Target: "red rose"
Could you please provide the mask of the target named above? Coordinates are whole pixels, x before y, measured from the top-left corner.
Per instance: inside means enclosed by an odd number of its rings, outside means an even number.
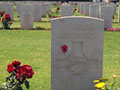
[[[68,48],[68,46],[66,45],[62,45],[61,48],[63,53],[66,53]]]
[[[4,13],[2,12],[0,12],[0,16],[2,17]]]
[[[78,10],[76,9],[75,7],[74,11]]]
[[[28,73],[27,69],[21,66],[17,72],[16,74],[16,78],[17,80],[24,81],[26,78]]]
[[[5,14],[5,19],[11,20],[11,19],[9,14]]]
[[[113,16],[112,18],[114,19],[116,17]]]
[[[56,18],[54,15],[53,18]]]
[[[34,71],[33,70],[28,74],[28,78],[32,78],[33,74],[34,76]]]
[[[33,74],[34,76],[34,71],[33,71],[31,66],[29,65],[23,65],[22,67],[26,68],[28,73],[27,76],[27,78],[32,78]]]
[[[16,60],[12,62],[12,64],[14,67],[18,67],[21,63],[20,61],[16,61]]]
[[[23,81],[27,78],[32,78],[33,74],[34,76],[34,71],[33,71],[31,66],[29,65],[25,65],[21,66],[17,72],[16,77],[17,80]]]
[[[32,71],[32,67],[27,67],[28,72],[31,72]]]
[[[19,80],[20,76],[20,74],[18,73],[16,73],[16,79]]]
[[[10,73],[14,71],[15,71],[15,67],[11,64],[9,64],[7,68],[7,71]]]
[[[58,11],[61,9],[58,7],[57,10]]]

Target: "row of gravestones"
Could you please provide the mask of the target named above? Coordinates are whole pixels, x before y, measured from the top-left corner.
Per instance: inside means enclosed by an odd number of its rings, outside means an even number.
[[[16,8],[18,12],[18,16],[22,15],[21,18],[21,28],[24,29],[32,29],[33,27],[33,21],[41,21],[43,15],[44,15],[51,10],[51,3],[44,3],[29,2],[29,5],[27,1],[27,4],[22,2],[16,2],[15,5],[16,3]],[[105,27],[103,28],[108,28],[112,27],[112,22],[113,16],[116,11],[116,5],[115,5],[112,3],[101,3],[85,2],[81,2],[79,3],[78,4],[78,11],[88,16],[99,18],[100,18],[104,19],[105,23],[104,22],[105,26],[104,24]],[[72,5],[65,3],[63,5],[62,3],[61,10],[61,16],[72,16],[73,14],[73,5]],[[7,4],[0,4],[0,7],[5,6],[5,12],[10,14],[10,15],[13,21],[14,17],[14,4],[10,3],[5,3]]]
[[[46,12],[47,14],[50,10],[51,12],[51,5],[55,2],[40,2],[36,1],[38,2],[28,1],[30,2],[23,1],[19,2],[17,1],[15,2],[13,3],[15,4],[8,2],[10,3],[3,2],[5,3],[0,3],[0,11],[5,11],[5,13],[9,13],[12,20],[14,20],[14,4],[16,5],[17,15],[17,16],[21,18],[21,29],[33,29],[33,21],[40,21],[42,20],[42,16],[46,15]],[[73,14],[73,12],[72,13],[70,12],[74,10],[71,10],[71,8],[67,7],[66,9],[66,7],[67,6],[65,5],[70,6],[66,4],[63,4],[62,7],[61,16],[65,16]],[[68,11],[67,8],[70,9]]]
[[[21,19],[21,29],[33,29],[33,21],[42,21],[42,16],[46,15],[47,13],[51,11],[51,3],[47,3],[43,2],[44,3],[39,2],[41,3],[31,2],[25,2],[27,3],[23,2],[16,2],[15,5],[16,3],[16,8],[18,13],[18,17],[19,15]],[[0,11],[5,11],[5,13],[9,13],[12,20],[14,20],[14,4],[12,3],[0,3]]]
[[[87,16],[98,18],[104,19],[104,25],[105,23],[104,28],[111,28],[112,26],[113,17],[116,12],[116,5],[113,3],[106,3],[104,2],[100,3],[86,2],[81,2],[79,3],[78,4],[78,11],[82,14],[86,15]],[[73,16],[73,6],[69,4],[66,3],[62,5],[61,8],[61,16]]]
[[[119,4],[118,15],[118,21],[120,24],[120,6]]]
[[[21,28],[24,29],[32,29],[33,27],[33,21],[41,21],[43,15],[44,15],[50,11],[51,9],[51,5],[53,4],[49,3],[39,2],[40,3],[32,2],[16,2],[15,5],[16,3],[16,8],[18,12],[18,16],[21,16]],[[86,2],[80,2],[76,5],[78,5],[78,11],[81,13],[86,15],[87,16],[88,16],[104,19],[104,25],[105,23],[104,28],[108,28],[112,27],[112,24],[113,16],[116,12],[116,5],[112,3],[102,3],[104,2],[100,3]],[[61,16],[73,16],[73,5],[67,3],[63,3],[65,4],[62,4],[61,9]],[[14,4],[10,3],[2,4],[1,2],[0,7],[0,9],[5,9],[5,12],[10,14],[10,15],[13,21],[14,17]],[[6,8],[3,8],[3,4],[4,6]]]
[[[46,15],[51,9],[51,5],[49,3],[45,3],[39,4],[41,3],[35,3],[34,5],[30,4],[25,4],[21,6],[21,10],[22,10],[20,14],[21,20],[21,28],[24,29],[32,29],[33,27],[33,21],[42,21],[42,16]]]
[[[106,2],[98,3],[89,2],[85,3],[79,3],[78,8],[80,12],[87,16],[91,16],[92,17],[104,19],[104,21],[105,27],[103,28],[111,28],[112,26],[113,17],[116,12],[116,5],[113,3],[104,3]]]
[[[21,5],[23,5],[23,4],[32,4],[34,9],[34,13],[36,14],[37,13],[37,11],[43,15],[45,15],[48,12],[51,11],[51,3],[48,2],[30,2],[28,3],[28,2],[25,2],[23,3],[23,2],[17,2],[15,4],[16,5],[16,8],[18,13],[18,16],[20,16],[20,14],[22,11]],[[37,20],[36,18],[39,18],[39,17],[37,17],[35,18],[35,22]],[[38,21],[40,21],[38,20]]]

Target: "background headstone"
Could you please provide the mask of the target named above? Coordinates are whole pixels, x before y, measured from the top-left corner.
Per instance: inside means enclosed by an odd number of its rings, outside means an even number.
[[[73,16],[73,6],[69,4],[65,3],[64,2],[61,6],[61,16]]]
[[[17,16],[20,17],[21,11],[21,5],[25,3],[22,1],[20,2],[16,2],[16,4]]]
[[[112,28],[112,24],[113,16],[113,8],[110,6],[101,6],[100,13],[100,18],[103,19],[104,19],[104,28]]]
[[[99,5],[95,4],[93,4],[89,6],[89,16],[92,17],[98,18],[99,16]]]
[[[80,10],[81,14],[84,14],[84,3],[82,2],[80,6]]]
[[[118,21],[120,24],[120,6],[119,4],[118,13]]]
[[[1,12],[5,11],[4,7],[4,3],[0,3],[0,12]]]
[[[12,3],[6,3],[5,6],[5,13],[6,13],[10,14],[11,20],[14,20],[14,4]]]
[[[52,26],[51,31],[51,90],[95,90],[93,80],[95,80],[102,77],[103,67],[103,46],[104,28],[104,24],[103,20],[96,19],[87,17],[80,17],[71,16],[67,17],[63,17],[59,19],[53,19],[51,23]],[[63,45],[67,45],[68,48],[66,53],[63,53],[61,48]]]
[[[84,6],[84,14],[87,16],[89,16],[89,3],[85,3]]]
[[[33,5],[34,9],[33,13],[34,17],[34,21],[42,21],[42,4],[38,3],[37,3]]]
[[[43,2],[42,5],[42,16],[46,15],[48,13],[49,9],[49,3],[47,3]]]
[[[33,29],[33,19],[34,21],[33,14],[33,6],[29,4],[25,4],[21,6],[21,11],[22,9],[21,16],[21,29]]]
[[[79,2],[77,6],[78,6],[78,12],[80,12],[80,7],[81,3]]]

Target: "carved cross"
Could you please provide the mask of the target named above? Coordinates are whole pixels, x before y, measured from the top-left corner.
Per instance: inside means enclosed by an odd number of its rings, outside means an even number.
[[[83,50],[83,42],[73,42],[72,45],[71,50],[68,56],[66,57],[68,58],[62,58],[56,59],[57,64],[56,65],[57,70],[64,69],[66,69],[73,74],[80,74],[84,73],[87,69],[87,67],[86,63],[88,60],[88,58],[84,55]]]

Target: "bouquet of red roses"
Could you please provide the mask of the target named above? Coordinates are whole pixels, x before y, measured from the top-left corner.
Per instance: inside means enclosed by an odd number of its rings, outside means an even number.
[[[11,19],[9,14],[5,14],[3,18],[2,19],[3,29],[10,29],[10,25],[14,24],[13,23]]]
[[[4,85],[0,88],[0,90],[23,90],[21,85],[24,84],[25,84],[26,88],[29,89],[29,82],[25,79],[29,79],[32,78],[33,74],[34,76],[34,72],[31,66],[29,65],[24,65],[20,66],[21,62],[19,61],[15,61],[17,60],[13,61],[12,63],[8,65],[7,70],[10,74],[10,76],[6,77],[6,82],[2,84]]]

